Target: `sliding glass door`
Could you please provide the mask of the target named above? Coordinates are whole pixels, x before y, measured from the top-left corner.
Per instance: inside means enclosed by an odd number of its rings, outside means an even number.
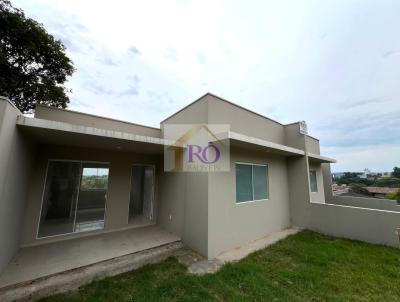
[[[154,188],[154,167],[147,165],[135,165],[132,167],[131,184],[130,198],[129,211],[129,224],[142,224],[151,223],[153,219],[153,210]]]
[[[76,211],[75,227],[74,231],[79,232],[100,229],[104,228],[104,222],[105,210],[107,191],[109,170],[107,165],[94,163],[82,163],[82,174]]]
[[[85,163],[74,161],[49,161],[45,186],[42,203],[38,235],[39,238],[57,235],[100,229],[104,228],[104,220],[108,180],[109,168],[107,164],[95,163]]]

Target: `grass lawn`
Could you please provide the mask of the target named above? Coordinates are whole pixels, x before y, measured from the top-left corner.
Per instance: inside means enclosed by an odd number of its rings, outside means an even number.
[[[58,295],[46,299],[42,301],[327,301],[400,301],[400,250],[353,241],[337,239],[306,231],[289,237],[263,250],[256,252],[239,262],[225,265],[219,272],[199,277],[188,274],[185,267],[174,258],[170,258],[160,263],[146,266],[134,271],[83,286],[79,291],[70,294]]]

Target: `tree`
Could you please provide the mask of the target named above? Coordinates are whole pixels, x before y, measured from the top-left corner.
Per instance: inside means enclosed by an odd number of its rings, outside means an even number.
[[[387,199],[396,200],[399,204],[400,202],[400,190],[399,188],[396,192],[392,193],[390,193],[386,194],[385,198]]]
[[[357,183],[351,183],[350,186],[350,191],[356,193],[364,195],[369,196],[371,195],[368,190],[364,188],[361,184]]]
[[[22,10],[13,7],[8,0],[0,0],[0,95],[8,97],[21,111],[25,113],[33,111],[37,103],[44,104],[61,108],[65,108],[70,101],[66,93],[71,92],[63,85],[67,78],[72,75],[74,68],[72,61],[65,55],[65,46],[46,31],[42,25],[26,16]]]
[[[393,168],[393,171],[392,176],[398,178],[400,178],[400,168],[396,166],[396,167]]]
[[[400,188],[400,180],[399,178],[391,177],[389,178],[382,178],[377,180],[374,185],[380,187],[387,187],[396,188]]]

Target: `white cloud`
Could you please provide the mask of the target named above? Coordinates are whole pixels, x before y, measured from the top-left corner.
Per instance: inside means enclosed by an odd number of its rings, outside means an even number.
[[[400,142],[400,93],[398,81],[400,77],[400,22],[398,15],[400,3],[393,1],[322,1],[312,0],[290,1],[141,1],[15,0],[12,4],[25,10],[26,14],[43,23],[49,31],[64,41],[77,70],[68,84],[74,90],[70,107],[73,109],[156,126],[159,121],[201,95],[209,91],[285,123],[304,119],[308,122],[311,134],[320,139],[325,155],[337,158],[340,164],[336,166],[344,170],[360,170],[366,167],[378,170],[388,169],[399,161],[395,153]],[[369,150],[374,150],[374,157],[382,160],[373,162]]]

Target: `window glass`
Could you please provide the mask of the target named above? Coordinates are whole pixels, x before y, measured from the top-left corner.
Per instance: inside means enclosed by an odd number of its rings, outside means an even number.
[[[260,200],[268,198],[268,170],[267,166],[263,165],[241,164],[236,164],[236,201],[237,203],[249,201]]]
[[[254,165],[253,168],[253,174],[254,200],[266,199],[268,198],[267,187],[267,168],[266,166],[262,166]]]
[[[93,165],[91,164],[87,164],[83,169],[81,183],[81,190],[103,190],[107,189],[108,181],[108,177],[109,169],[101,166],[97,167],[93,167]]]
[[[309,171],[310,177],[310,188],[311,192],[317,192],[318,190],[317,185],[317,181],[316,170],[311,170]]]
[[[253,200],[252,179],[252,165],[236,164],[236,200],[237,202],[241,202]]]

